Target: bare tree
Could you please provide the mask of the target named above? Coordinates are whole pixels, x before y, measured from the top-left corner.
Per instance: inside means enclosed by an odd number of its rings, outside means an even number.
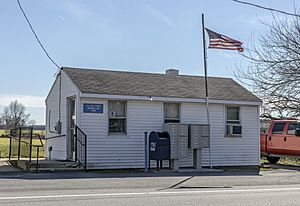
[[[4,121],[1,115],[0,118],[0,126],[3,126],[4,125]]]
[[[251,87],[256,95],[263,99],[264,103],[264,106],[262,110],[262,115],[271,118],[275,116],[280,117],[300,117],[300,28],[299,17],[296,16],[291,19],[279,20],[273,15],[273,24],[265,24],[268,28],[268,32],[266,36],[259,37],[259,45],[252,44],[243,55],[251,62],[246,68],[241,68],[237,69],[236,76],[239,81],[246,84]]]
[[[29,119],[30,115],[31,114],[26,114],[26,109],[24,105],[15,100],[15,101],[10,102],[10,103],[6,108],[5,106],[4,111],[2,115],[1,114],[1,118],[4,124],[8,129],[20,127],[18,126],[25,126]]]

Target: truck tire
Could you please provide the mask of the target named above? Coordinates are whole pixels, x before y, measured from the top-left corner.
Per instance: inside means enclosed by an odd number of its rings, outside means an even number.
[[[267,157],[268,162],[272,164],[276,164],[280,159],[280,157],[276,157],[268,156]]]

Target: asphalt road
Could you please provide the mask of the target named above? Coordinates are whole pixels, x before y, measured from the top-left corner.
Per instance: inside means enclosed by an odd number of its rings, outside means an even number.
[[[230,205],[299,205],[300,203],[299,197],[300,185],[296,187],[272,188],[250,188],[223,190],[193,190],[185,191],[173,190],[161,192],[131,192],[123,193],[125,192],[117,193],[84,193],[69,195],[57,194],[59,195],[46,195],[42,196],[40,195],[28,197],[29,196],[24,196],[4,197],[0,198],[1,204],[6,205],[146,205],[144,206],[157,205],[161,206],[165,205],[218,205],[225,206]]]
[[[107,205],[111,206],[118,205],[142,205],[147,206],[160,205],[237,205],[300,205],[300,172],[292,170],[272,170],[263,172],[259,175],[243,175],[234,173],[200,174],[188,173],[180,174],[176,173],[171,174],[165,173],[159,174],[155,173],[146,175],[142,174],[118,174],[114,175],[110,174],[88,173],[70,173],[66,174],[58,173],[30,174],[26,173],[6,174],[0,174],[0,205]]]

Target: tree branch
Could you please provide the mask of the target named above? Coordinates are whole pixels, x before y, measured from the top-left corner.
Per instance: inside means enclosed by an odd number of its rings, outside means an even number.
[[[252,3],[244,1],[237,0],[233,0],[233,1],[241,4],[245,4],[248,5],[262,9],[276,12],[281,13],[287,15],[298,17],[300,17],[300,15],[291,13],[276,9],[270,8],[272,7],[266,7]]]

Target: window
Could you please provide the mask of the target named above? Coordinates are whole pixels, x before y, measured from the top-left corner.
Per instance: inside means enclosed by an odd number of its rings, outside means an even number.
[[[292,135],[296,134],[295,133],[295,130],[298,129],[300,129],[300,124],[296,123],[290,123],[288,127],[288,131],[287,134]]]
[[[240,122],[240,109],[239,107],[227,106],[226,109],[226,135],[231,136],[240,136],[242,133],[242,128]]]
[[[272,131],[272,134],[283,134],[283,130],[285,125],[285,123],[275,123]]]
[[[108,101],[108,106],[109,124],[109,133],[112,134],[126,134],[126,102],[124,101]]]
[[[178,103],[164,103],[164,122],[167,123],[180,123],[180,104]]]

